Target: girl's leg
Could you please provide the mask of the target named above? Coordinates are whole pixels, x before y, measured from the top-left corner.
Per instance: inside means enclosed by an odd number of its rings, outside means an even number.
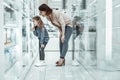
[[[39,60],[41,60],[41,45],[39,40]]]
[[[41,47],[40,40],[39,42],[39,58],[40,60],[44,60],[45,58],[44,48]]]
[[[45,55],[44,48],[41,48],[41,60],[45,60]]]

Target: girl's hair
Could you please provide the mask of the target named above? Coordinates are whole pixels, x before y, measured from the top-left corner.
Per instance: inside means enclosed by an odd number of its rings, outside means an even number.
[[[52,9],[46,4],[43,4],[39,6],[39,10],[41,11],[45,11],[47,16],[51,14],[52,13]]]
[[[35,16],[31,19],[38,21],[38,25],[37,26],[41,29],[43,29],[44,25],[43,22],[39,16]]]

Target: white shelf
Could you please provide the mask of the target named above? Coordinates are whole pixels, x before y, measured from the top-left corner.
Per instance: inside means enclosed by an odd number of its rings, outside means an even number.
[[[3,29],[14,29],[16,33],[16,37],[14,38],[18,41],[12,43],[12,42],[5,45],[4,46],[4,50],[7,49],[17,47],[14,49],[16,50],[16,48],[20,48],[16,51],[18,51],[15,55],[18,55],[15,57],[17,61],[12,65],[12,64],[9,65],[9,60],[6,60],[6,62],[8,62],[7,66],[8,65],[11,67],[5,70],[6,71],[5,75],[8,76],[12,74],[14,74],[13,78],[14,77],[21,78],[20,80],[23,80],[30,69],[33,63],[37,56],[38,51],[36,51],[36,48],[30,48],[33,46],[38,42],[35,42],[31,47],[30,42],[31,40],[35,40],[34,39],[30,39],[31,34],[30,27],[30,23],[33,23],[29,20],[35,15],[34,12],[35,5],[37,9],[38,6],[33,2],[36,0],[28,0],[30,1],[26,0],[15,0],[14,2],[9,0],[7,0],[3,2],[4,9],[7,10],[2,13],[5,13],[5,17],[4,22],[5,20],[3,27]],[[26,28],[24,29],[28,32],[25,32],[26,36],[25,34],[25,40],[23,43],[22,41],[23,38],[22,33],[22,28]],[[27,51],[25,55],[23,52],[23,45],[24,43],[25,45],[24,47],[28,49],[26,49]],[[26,55],[27,57],[29,62],[25,64],[23,64],[25,63],[23,62],[27,60],[23,60],[26,59]],[[33,58],[31,59],[32,54],[31,51],[34,51]],[[15,69],[19,69],[20,73],[19,73],[16,71],[13,70],[17,70]],[[8,51],[8,56],[5,57],[9,57],[9,53]],[[24,22],[23,20],[22,22],[23,18],[25,18]],[[23,67],[23,65],[26,65],[26,67]],[[32,3],[31,4],[31,6],[28,4]],[[6,32],[3,34],[6,35]],[[29,41],[26,41],[27,39]],[[15,8],[18,7],[17,9]],[[25,27],[22,26],[24,25]],[[31,9],[29,8],[31,7]],[[13,15],[12,13],[13,11]],[[7,34],[9,34],[8,32]],[[37,45],[36,47],[38,47]],[[19,64],[19,68],[18,66]],[[9,38],[9,35],[8,36]],[[8,73],[10,74],[7,74]],[[17,73],[19,74],[16,74]]]
[[[9,49],[9,48],[17,46],[16,45],[16,43],[12,42],[4,46],[5,49]]]
[[[4,25],[4,28],[15,29],[13,28],[18,28],[17,25],[18,24],[8,24]]]
[[[8,3],[4,2],[3,1],[3,5],[9,8],[14,11],[19,11],[11,7]]]

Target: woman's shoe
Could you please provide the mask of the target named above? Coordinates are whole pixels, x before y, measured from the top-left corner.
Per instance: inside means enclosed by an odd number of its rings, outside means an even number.
[[[56,63],[57,65],[60,61],[60,58]]]
[[[56,63],[57,65],[60,61],[60,58]],[[64,62],[65,64],[65,60],[64,58]]]
[[[65,59],[60,59],[60,60],[57,64],[56,66],[64,66],[65,64]]]

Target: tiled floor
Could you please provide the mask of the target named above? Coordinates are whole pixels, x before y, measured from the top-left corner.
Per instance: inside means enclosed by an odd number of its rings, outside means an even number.
[[[35,63],[38,62],[38,58],[36,61],[33,65],[30,71],[25,80],[81,80],[79,79],[84,80],[90,79],[88,80],[93,80],[92,78],[86,70],[81,66],[73,66],[72,67],[71,62],[70,58],[71,59],[70,57],[72,56],[67,56],[67,59],[66,66],[60,67],[56,67],[54,63],[55,63],[55,62],[58,58],[58,54],[56,53],[45,53],[47,54],[46,57],[47,57],[46,60],[47,66],[43,66],[39,67],[34,66]],[[83,77],[86,76],[88,77]],[[69,52],[68,54],[70,54]],[[51,57],[52,55],[52,59]]]
[[[81,64],[78,66],[73,66],[72,63],[72,56],[71,52],[68,52],[66,56],[66,65],[62,67],[57,67],[56,68],[55,63],[59,58],[59,52],[49,52],[49,50],[60,50],[58,49],[59,47],[57,43],[55,43],[57,44],[53,43],[58,41],[55,41],[59,39],[54,39],[50,40],[50,44],[49,42],[46,48],[47,52],[46,53],[46,62],[47,66],[43,66],[37,67],[33,65],[35,64],[40,60],[38,59],[37,58],[30,70],[27,76],[26,76],[25,80],[120,80],[120,71],[106,71],[97,69],[95,66],[91,67],[86,66]],[[50,45],[55,44],[52,46]]]
[[[114,72],[98,70],[97,68],[91,67],[87,67],[83,65],[76,66],[72,66],[72,62],[70,54],[69,56],[67,54],[67,57],[66,66],[61,67],[57,67],[55,66],[55,62],[59,57],[58,53],[54,52],[55,53],[51,52],[52,53],[48,52],[46,54],[46,60],[47,66],[35,67],[34,64],[39,61],[38,60],[37,58],[36,60],[28,74],[29,75],[27,75],[25,80],[120,80],[120,72],[118,71],[112,71]],[[69,54],[71,53],[67,53]]]

